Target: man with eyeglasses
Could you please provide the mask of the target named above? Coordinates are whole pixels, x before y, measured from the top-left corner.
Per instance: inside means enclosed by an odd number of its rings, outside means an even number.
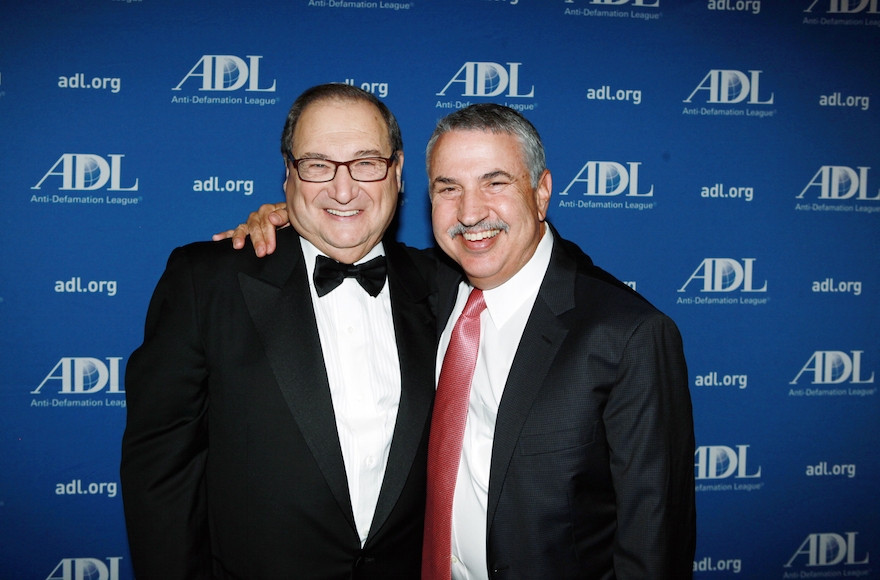
[[[432,402],[436,323],[431,306],[434,263],[384,236],[396,209],[404,159],[399,126],[387,107],[366,91],[334,83],[307,89],[292,105],[281,139],[287,174],[284,186],[293,227],[278,232],[275,252],[265,259],[233,250],[232,242],[190,244],[173,252],[148,309],[144,344],[131,355],[126,373],[128,419],[122,447],[122,489],[133,565],[137,579],[280,579],[419,578],[425,505],[428,422]]]

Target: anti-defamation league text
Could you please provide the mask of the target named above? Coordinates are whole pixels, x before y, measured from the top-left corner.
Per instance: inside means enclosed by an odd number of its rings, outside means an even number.
[[[880,213],[880,206],[852,205],[843,204],[835,205],[823,203],[803,204],[797,203],[794,209],[798,211],[836,212],[852,212],[874,214]]]
[[[82,408],[91,407],[109,407],[126,408],[126,401],[124,398],[120,399],[80,399],[55,398],[51,399],[31,399],[30,407],[48,407],[65,408],[78,407]]]
[[[742,109],[723,109],[711,107],[684,107],[682,114],[687,115],[714,116],[746,116],[763,118],[776,116],[778,110]]]
[[[322,8],[347,8],[370,9],[379,9],[406,10],[411,9],[413,3],[386,2],[382,1],[378,2],[362,1],[334,0],[310,0],[307,6]]]
[[[735,297],[709,297],[693,296],[691,297],[678,297],[676,303],[679,304],[714,305],[734,305],[738,304],[759,305],[767,304],[770,299],[769,297],[745,297],[741,296]]]
[[[759,482],[757,483],[737,483],[729,484],[725,483],[711,484],[707,484],[697,483],[695,486],[695,491],[699,492],[714,491],[753,491],[762,489],[764,486],[764,482]]]
[[[566,8],[564,14],[570,16],[599,17],[622,18],[628,18],[646,20],[658,20],[663,17],[663,12],[645,12],[630,10],[611,10],[578,8]]]
[[[143,197],[124,197],[106,196],[102,197],[96,196],[81,196],[59,195],[55,194],[51,195],[32,195],[30,202],[35,203],[74,204],[78,204],[95,205],[93,204],[120,205],[124,206],[131,205],[137,205],[143,201]]]
[[[181,104],[231,104],[235,105],[240,104],[264,106],[267,105],[275,105],[280,102],[280,98],[237,97],[229,96],[220,97],[198,96],[190,95],[192,96],[173,96],[171,102]]]
[[[828,397],[851,396],[861,397],[874,396],[878,388],[858,388],[848,387],[846,388],[812,388],[790,389],[788,395],[794,397]]]

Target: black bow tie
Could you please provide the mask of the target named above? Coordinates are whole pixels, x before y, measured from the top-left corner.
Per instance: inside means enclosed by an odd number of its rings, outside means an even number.
[[[342,284],[346,277],[353,277],[371,296],[376,297],[382,289],[385,283],[387,269],[385,257],[379,256],[365,263],[357,265],[343,264],[322,255],[317,255],[313,278],[318,297],[322,297]]]

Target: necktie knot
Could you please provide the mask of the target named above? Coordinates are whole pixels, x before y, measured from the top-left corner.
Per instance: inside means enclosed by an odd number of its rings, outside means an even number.
[[[486,307],[486,306],[482,290],[475,287],[471,292],[466,303],[461,315],[470,318],[479,317],[482,312]]]
[[[345,278],[350,277],[354,278],[371,296],[376,297],[382,289],[385,283],[387,272],[386,257],[380,256],[361,264],[356,265],[350,264],[344,264],[322,255],[317,255],[313,278],[318,297],[322,297],[342,284]]]

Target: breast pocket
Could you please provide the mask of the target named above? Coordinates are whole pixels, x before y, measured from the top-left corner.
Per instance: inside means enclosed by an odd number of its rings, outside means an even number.
[[[582,426],[539,433],[525,433],[521,434],[518,447],[520,455],[536,455],[550,453],[589,445],[594,441],[596,433],[596,422],[589,426]]]

